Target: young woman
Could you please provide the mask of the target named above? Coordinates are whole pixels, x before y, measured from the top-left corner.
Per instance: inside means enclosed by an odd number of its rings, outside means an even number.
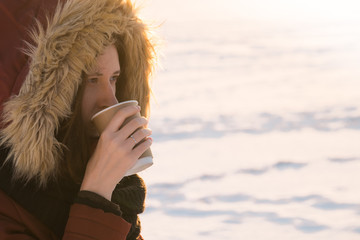
[[[151,130],[147,128],[150,90],[149,78],[153,68],[154,50],[146,27],[137,17],[130,1],[120,0],[65,0],[21,1],[1,0],[0,5],[0,32],[7,38],[0,41],[0,99],[1,103],[0,196],[0,239],[141,239],[138,214],[144,211],[145,184],[137,174],[125,178],[125,173],[134,165],[139,157],[152,144]],[[92,115],[101,110],[118,102],[131,99],[138,100],[139,106],[125,107],[115,115],[103,133],[99,135],[90,121]],[[119,129],[125,119],[138,112],[143,116],[134,119]],[[135,147],[135,143],[142,140],[141,144]]]

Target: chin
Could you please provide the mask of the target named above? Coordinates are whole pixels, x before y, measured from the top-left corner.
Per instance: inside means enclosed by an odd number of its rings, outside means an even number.
[[[89,135],[90,138],[99,138],[100,137],[99,133],[95,130],[96,131],[91,131]]]
[[[86,129],[86,135],[92,139],[95,138],[99,138],[100,135],[97,130],[93,124],[87,124]]]

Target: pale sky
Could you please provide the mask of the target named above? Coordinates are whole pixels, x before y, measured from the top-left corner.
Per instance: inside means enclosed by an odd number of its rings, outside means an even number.
[[[360,0],[245,0],[154,0],[133,0],[144,7],[142,14],[147,18],[161,20],[175,21],[198,20],[222,20],[232,20],[247,19],[279,21],[298,21],[303,22],[320,21],[341,21],[360,22]]]

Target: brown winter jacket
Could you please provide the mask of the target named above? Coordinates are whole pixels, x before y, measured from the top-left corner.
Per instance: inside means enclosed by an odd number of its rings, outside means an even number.
[[[127,65],[124,75],[128,81],[133,83],[135,90],[147,85],[153,67],[154,49],[149,37],[148,29],[137,16],[130,0],[0,0],[0,145],[9,151],[6,155],[7,161],[13,168],[12,176],[19,180],[38,181],[40,186],[45,186],[61,162],[61,145],[55,136],[61,122],[72,114],[71,109],[82,80],[82,74],[90,72],[97,56],[101,53],[105,46],[111,43],[113,36],[121,38],[125,53],[123,57]],[[123,214],[117,215],[106,211],[101,207],[93,206],[85,202],[69,205],[68,220],[65,226],[64,239],[125,239],[128,231],[138,222],[136,215],[144,209],[134,211],[135,217],[131,215],[132,208],[128,206],[122,194],[117,194],[117,201]],[[33,214],[19,199],[27,199],[23,192],[21,198],[15,200],[4,188],[0,188],[0,239],[61,239]],[[142,110],[141,114],[145,116],[149,97],[148,93],[140,96],[126,96],[139,102]],[[125,92],[119,88],[116,92],[119,100]],[[144,192],[143,186],[139,184],[140,188],[135,187],[135,191],[139,189]],[[131,219],[132,224],[127,223],[124,219]],[[129,189],[125,183],[123,188]],[[139,201],[144,201],[141,196]]]
[[[120,217],[110,213],[106,213],[100,209],[93,208],[82,204],[73,204],[70,210],[69,217],[62,240],[71,240],[102,239],[106,239],[107,240],[116,239],[120,240],[125,239],[130,228],[131,224],[128,223]],[[56,240],[59,238],[32,215],[4,193],[0,189],[0,239],[15,240]]]

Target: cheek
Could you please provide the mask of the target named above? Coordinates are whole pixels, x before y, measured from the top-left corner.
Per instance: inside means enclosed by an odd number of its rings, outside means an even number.
[[[90,96],[92,96],[91,91],[88,90],[90,89],[85,88],[82,101],[81,112],[83,121],[89,121],[92,115],[92,112],[94,108],[95,103],[93,97]]]

